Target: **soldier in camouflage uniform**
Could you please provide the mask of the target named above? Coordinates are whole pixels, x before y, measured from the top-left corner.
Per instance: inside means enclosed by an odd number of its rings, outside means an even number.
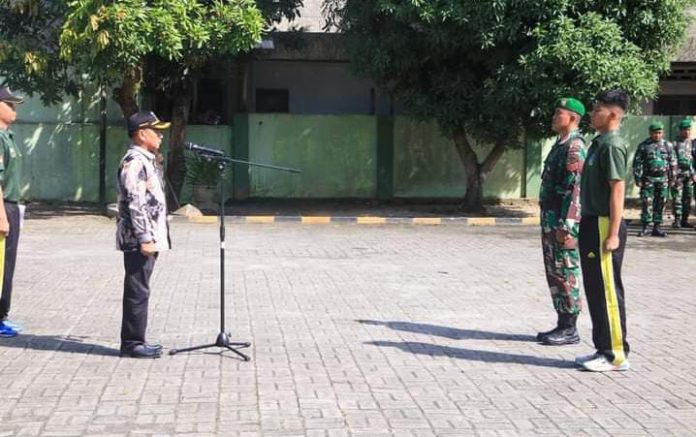
[[[580,340],[576,326],[577,318],[581,308],[580,288],[580,260],[577,243],[580,214],[580,180],[586,153],[584,146],[585,142],[578,129],[579,122],[586,111],[581,102],[573,98],[564,98],[558,102],[553,118],[553,128],[559,135],[544,163],[540,193],[540,210],[542,233],[542,246],[547,282],[550,289],[552,301],[558,317],[556,327],[550,331],[537,333],[537,340],[548,345],[577,344]]]
[[[676,161],[672,152],[672,144],[664,140],[664,130],[662,122],[652,122],[649,127],[650,137],[638,145],[633,164],[633,175],[636,183],[640,190],[640,194],[642,210],[641,215],[642,230],[637,235],[642,236],[649,234],[647,229],[650,223],[654,223],[651,235],[662,237],[668,236],[661,228],[663,211],[668,189],[672,185],[676,167]]]
[[[673,203],[673,207],[674,221],[672,225],[675,228],[694,228],[688,222],[691,206],[691,201],[693,194],[693,184],[692,179],[696,174],[693,161],[694,141],[690,137],[692,121],[688,119],[680,121],[679,128],[679,137],[674,141],[673,146],[674,157],[677,162],[677,171],[674,178],[674,183],[671,189],[671,195]]]

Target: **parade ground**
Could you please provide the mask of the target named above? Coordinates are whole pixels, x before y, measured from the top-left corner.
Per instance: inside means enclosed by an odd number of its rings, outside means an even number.
[[[119,358],[123,260],[114,243],[115,223],[109,218],[90,215],[42,216],[26,220],[20,242],[12,314],[25,328],[18,338],[0,338],[0,436],[143,435],[368,437],[493,436],[696,436],[696,231],[677,231],[666,239],[629,236],[624,266],[631,368],[630,372],[590,373],[575,369],[574,356],[592,352],[589,314],[580,316],[581,345],[558,347],[542,346],[535,341],[536,332],[552,328],[555,319],[544,276],[538,226],[399,225],[274,223],[228,225],[226,251],[226,329],[232,341],[251,341],[248,363],[218,348],[170,356],[169,349],[214,342],[220,329],[220,297],[218,229],[214,223],[172,222],[173,250],[160,256],[153,275],[147,340],[163,344],[166,354],[155,360]]]

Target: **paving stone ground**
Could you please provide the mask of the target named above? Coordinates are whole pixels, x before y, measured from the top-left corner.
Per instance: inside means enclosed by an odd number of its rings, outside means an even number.
[[[217,349],[146,360],[118,358],[123,257],[113,249],[114,223],[105,218],[90,216],[28,219],[22,234],[13,315],[25,323],[25,333],[15,339],[0,339],[0,436],[137,435],[305,436],[312,437],[376,436],[696,436],[696,310],[694,285],[696,232],[683,232],[666,240],[630,238],[625,263],[632,370],[624,373],[592,374],[573,369],[573,357],[590,351],[590,319],[585,312],[580,319],[582,345],[548,348],[533,342],[536,331],[549,329],[555,318],[546,289],[537,227],[514,227],[305,225],[301,224],[228,226],[226,327],[233,340],[252,341],[250,363]],[[174,250],[160,257],[153,276],[149,336],[169,348],[213,342],[219,330],[219,269],[216,225],[173,223]]]

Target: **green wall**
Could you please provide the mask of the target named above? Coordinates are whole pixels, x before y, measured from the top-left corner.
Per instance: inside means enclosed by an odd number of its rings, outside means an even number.
[[[464,169],[453,141],[443,136],[435,123],[418,122],[404,117],[396,117],[394,125],[394,197],[463,197],[466,191],[466,181],[464,175]],[[484,196],[498,198],[519,198],[522,194],[522,180],[524,173],[524,150],[509,150],[502,156],[484,185]],[[481,162],[490,151],[491,146],[474,144],[474,149]]]
[[[235,165],[225,182],[228,195],[238,198],[256,197],[299,198],[380,198],[403,197],[456,198],[464,196],[466,185],[463,170],[453,142],[441,135],[435,123],[418,122],[404,117],[345,116],[273,114],[241,114],[235,117],[233,126],[189,126],[187,137],[190,141],[224,150],[236,158],[297,168],[303,171],[299,175],[258,168]],[[94,202],[98,201],[99,107],[97,98],[93,95],[47,108],[33,98],[20,107],[18,122],[13,126],[24,160],[22,189],[25,200],[79,201]],[[484,196],[488,198],[537,198],[542,163],[554,140],[527,141],[523,149],[506,151],[484,185]],[[115,201],[115,175],[119,160],[129,145],[118,106],[110,103],[107,108],[107,140],[106,175],[107,201]],[[654,120],[664,121],[667,138],[674,139],[681,116],[668,117],[628,117],[621,130],[630,143],[629,158],[631,163],[637,144],[647,137],[647,125]],[[633,181],[628,179],[628,197],[635,198],[639,195]],[[475,145],[476,152],[482,160],[490,149],[484,145]],[[191,189],[185,185],[182,195],[182,204],[190,201]],[[168,140],[166,136],[162,145],[165,153]]]
[[[318,198],[345,197],[368,198],[375,197],[377,192],[376,180],[377,118],[368,116],[340,116],[272,114],[249,114],[248,119],[248,156],[251,161],[298,168],[303,173],[295,174],[253,167],[249,170],[250,178],[250,197],[301,197]]]

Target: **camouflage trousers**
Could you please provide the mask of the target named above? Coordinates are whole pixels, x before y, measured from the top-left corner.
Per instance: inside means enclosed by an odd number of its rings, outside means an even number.
[[[692,180],[690,176],[680,176],[676,178],[674,186],[670,188],[673,206],[673,211],[675,222],[688,221],[688,219],[690,214],[692,198],[694,194],[694,189]]]
[[[578,248],[578,238],[579,224],[574,225],[570,232],[570,237],[565,243],[559,243],[556,238],[556,229],[558,229],[558,221],[556,212],[541,210],[542,246],[546,277],[554,308],[558,314],[578,314],[581,309],[580,278],[580,258]]]
[[[659,226],[663,221],[663,212],[667,195],[667,181],[658,179],[648,179],[642,181],[642,185],[640,190],[641,208],[641,222],[645,225],[652,223]]]

